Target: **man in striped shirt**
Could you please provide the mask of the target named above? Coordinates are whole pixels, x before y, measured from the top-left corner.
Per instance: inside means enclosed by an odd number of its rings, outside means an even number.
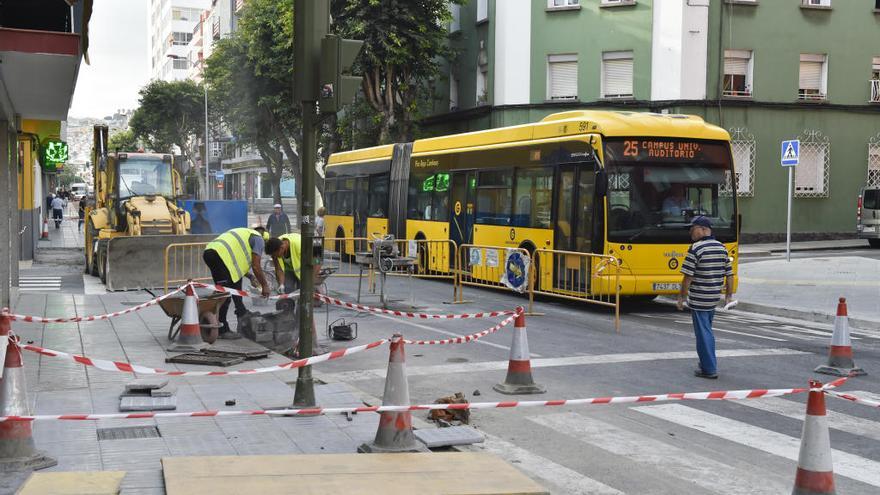
[[[696,348],[701,366],[694,372],[697,377],[712,379],[717,379],[717,364],[715,352],[715,343],[712,326],[716,306],[721,297],[722,288],[726,285],[725,304],[730,304],[733,294],[733,270],[727,250],[722,243],[712,237],[711,222],[708,217],[698,216],[693,219],[690,226],[690,236],[694,242],[688,251],[681,270],[684,277],[677,303],[678,310],[683,310],[685,294],[691,311],[696,340]]]

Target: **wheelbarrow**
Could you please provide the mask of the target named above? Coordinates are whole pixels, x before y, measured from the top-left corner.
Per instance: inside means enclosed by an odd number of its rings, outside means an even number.
[[[219,319],[219,313],[221,305],[231,296],[226,293],[216,292],[210,289],[204,289],[196,288],[197,308],[202,339],[209,344],[214,343],[217,339],[221,325]],[[168,334],[169,341],[173,341],[179,333],[185,298],[184,293],[179,293],[158,303],[167,316],[171,318]]]

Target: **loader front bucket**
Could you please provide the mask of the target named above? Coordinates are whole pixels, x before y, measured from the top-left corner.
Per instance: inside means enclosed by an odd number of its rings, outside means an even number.
[[[200,254],[203,248],[196,243],[207,243],[216,238],[217,234],[201,234],[197,235],[152,235],[117,237],[110,239],[107,244],[106,265],[106,290],[117,291],[163,288],[165,280],[165,254],[167,246],[174,244],[193,243],[190,256],[183,268],[187,273],[192,273],[191,277],[184,276],[183,278],[202,278],[207,271]]]

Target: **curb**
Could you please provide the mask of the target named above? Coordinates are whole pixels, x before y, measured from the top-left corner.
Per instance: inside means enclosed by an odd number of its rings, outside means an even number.
[[[731,311],[736,312],[749,312],[759,314],[797,319],[821,323],[833,324],[835,320],[835,315],[827,313],[778,307],[746,302],[740,300],[736,308]],[[873,330],[880,331],[880,321],[857,318],[851,316],[847,318],[851,327],[863,330]],[[656,302],[669,305],[675,305],[675,301],[666,297],[659,297]]]
[[[868,243],[855,243],[844,245],[810,247],[806,246],[792,246],[791,251],[794,252],[817,251],[839,251],[851,249],[858,249],[869,248]],[[742,247],[748,249],[749,245],[743,245],[740,250],[739,257],[752,257],[769,256],[773,254],[778,254],[787,252],[784,248],[761,249],[761,250],[743,252]]]

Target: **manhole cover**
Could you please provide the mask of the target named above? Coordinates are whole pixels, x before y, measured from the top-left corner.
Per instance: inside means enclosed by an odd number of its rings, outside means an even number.
[[[245,358],[241,356],[232,356],[228,355],[218,356],[214,356],[198,353],[187,353],[167,358],[165,361],[169,363],[194,364],[201,365],[224,366],[230,366],[244,362]]]
[[[132,439],[157,438],[161,436],[157,426],[136,426],[134,427],[98,428],[97,433],[98,440],[113,440]]]

